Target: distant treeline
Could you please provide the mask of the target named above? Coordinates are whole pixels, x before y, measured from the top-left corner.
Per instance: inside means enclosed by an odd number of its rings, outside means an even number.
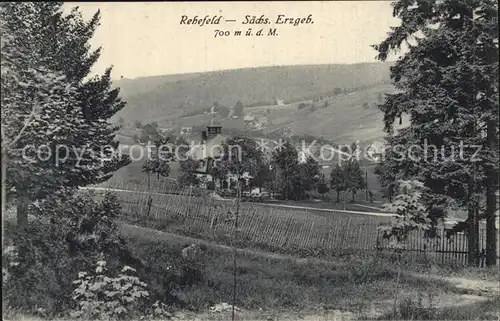
[[[344,88],[337,87],[330,91],[324,93],[293,98],[284,101],[285,104],[299,103],[305,101],[311,101],[315,102],[320,101],[343,94],[351,93],[373,88],[380,85],[390,84],[390,80],[385,80],[372,83],[367,85]],[[231,108],[216,102],[211,106],[207,106],[202,108],[197,108],[192,106],[183,112],[182,117],[189,117],[202,114],[207,111],[210,111],[211,107],[216,105],[216,110],[219,115],[226,117],[230,114]],[[277,100],[275,99],[271,101],[262,101],[243,103],[243,106],[249,108],[253,107],[272,106],[277,105]],[[179,107],[180,109],[184,108],[182,103]]]
[[[285,104],[299,103],[305,101],[311,101],[315,102],[323,100],[328,98],[337,96],[342,94],[346,94],[360,91],[369,89],[378,86],[386,84],[390,84],[390,79],[385,81],[381,81],[372,83],[367,85],[347,88],[343,88],[337,87],[331,91],[320,94],[311,95],[298,98],[290,99],[285,101]]]

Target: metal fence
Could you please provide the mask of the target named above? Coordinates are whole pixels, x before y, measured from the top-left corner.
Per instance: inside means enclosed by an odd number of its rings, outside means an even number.
[[[414,230],[409,233],[407,240],[397,246],[393,245],[390,240],[383,238],[381,232],[378,233],[377,240],[377,251],[387,252],[397,250],[403,252],[405,256],[416,259],[427,260],[431,260],[439,264],[443,265],[464,266],[468,266],[468,237],[465,233],[461,232],[448,236],[446,229],[442,228],[437,230],[433,237],[428,237],[425,230]],[[486,228],[479,228],[480,265],[484,266],[486,242]]]

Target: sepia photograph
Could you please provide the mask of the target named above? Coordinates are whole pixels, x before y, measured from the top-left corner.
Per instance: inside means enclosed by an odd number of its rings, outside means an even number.
[[[3,2],[0,6],[1,69],[2,319],[11,321],[116,320],[144,321],[441,320],[500,320],[499,131],[499,75],[498,2],[494,0],[377,0],[373,1],[313,1]]]

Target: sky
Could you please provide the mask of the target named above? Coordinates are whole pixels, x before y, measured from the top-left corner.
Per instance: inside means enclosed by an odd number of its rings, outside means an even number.
[[[117,3],[77,2],[65,3],[66,8],[79,6],[85,19],[89,19],[97,10],[101,9],[101,22],[91,42],[93,49],[102,46],[103,52],[93,71],[99,73],[113,64],[113,78],[133,78],[147,76],[278,65],[286,65],[375,62],[376,52],[370,46],[384,39],[390,27],[398,25],[398,20],[392,17],[390,1],[332,1],[274,2],[127,2]],[[277,28],[278,36],[220,36],[214,39],[215,29],[233,32],[239,30],[244,33],[249,27],[254,32],[263,28],[265,33],[271,28]],[[217,15],[222,17],[219,25],[180,25],[183,14],[191,18]],[[313,23],[294,26],[290,24],[275,24],[279,14],[292,18],[305,18],[310,15]],[[267,25],[242,25],[246,15],[265,16],[272,22]],[[224,23],[224,19],[237,21]]]

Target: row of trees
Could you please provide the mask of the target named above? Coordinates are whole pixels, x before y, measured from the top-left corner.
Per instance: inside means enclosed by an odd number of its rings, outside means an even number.
[[[192,108],[188,109],[184,109],[183,104],[178,108],[184,110],[183,117],[195,116],[196,115],[203,114],[203,112],[210,111],[213,106],[216,112],[223,117],[228,117],[232,111],[232,115],[240,117],[244,115],[243,111],[244,107],[241,101],[237,101],[235,105],[232,109],[225,105],[221,104],[216,100],[212,105],[204,109],[198,109]]]
[[[341,162],[343,163],[337,165],[332,169],[331,173],[330,188],[336,191],[337,197],[337,202],[341,201],[339,198],[341,192],[350,192],[352,195],[352,201],[354,202],[356,193],[361,190],[366,188],[366,181],[362,170],[359,163],[355,158],[352,158]]]
[[[264,155],[253,138],[241,136],[236,136],[228,139],[223,146],[224,158],[215,162],[212,174],[221,187],[230,173],[234,175],[235,163],[245,169],[252,178],[249,187],[265,188],[270,191],[281,194],[285,199],[291,199],[295,200],[307,198],[311,192],[316,191],[321,194],[325,194],[331,189],[337,191],[337,201],[339,201],[339,193],[349,191],[354,196],[360,190],[366,187],[364,175],[359,163],[354,157],[343,161],[332,170],[330,184],[326,180],[322,173],[320,164],[311,155],[301,160],[297,149],[294,144],[289,141],[285,142],[281,148],[276,150],[270,155]],[[179,182],[186,186],[196,186],[200,184],[200,180],[195,173],[199,166],[197,161],[190,159],[181,162]],[[240,158],[230,146],[240,146],[243,154]]]
[[[275,179],[275,184],[277,184],[277,188],[281,190],[286,200],[287,199],[302,199],[306,197],[310,191],[315,190],[321,177],[319,164],[313,157],[309,156],[304,161],[300,162],[298,152],[294,145],[287,141],[283,146],[283,147],[275,151],[272,156],[271,163],[271,168],[274,169]]]
[[[222,182],[230,175],[242,176],[246,172],[251,176],[250,187],[266,188],[270,191],[278,191],[287,199],[300,199],[306,197],[307,192],[315,189],[320,177],[320,166],[311,156],[304,162],[300,162],[297,149],[290,142],[286,142],[280,150],[276,150],[272,155],[265,155],[259,147],[253,138],[242,136],[235,136],[228,139],[223,146],[224,156],[215,162],[212,171],[213,178],[222,186]],[[181,173],[179,180],[183,185],[196,185],[201,183],[194,173],[199,166],[197,161],[190,159],[181,163],[180,169]],[[239,146],[241,150],[241,156],[236,149],[231,146]]]
[[[399,92],[387,95],[380,108],[383,112],[388,148],[385,159],[379,167],[380,180],[389,198],[397,193],[398,180],[422,182],[420,199],[426,211],[407,217],[415,228],[428,219],[432,227],[440,221],[446,219],[451,208],[461,208],[468,212],[467,220],[456,226],[455,231],[464,230],[469,236],[469,259],[471,264],[478,265],[479,259],[478,224],[481,219],[486,220],[486,265],[496,265],[497,232],[495,226],[498,186],[499,125],[498,112],[498,2],[493,0],[414,2],[400,0],[393,3],[394,16],[402,19],[402,24],[392,30],[386,39],[374,47],[378,51],[380,60],[386,60],[391,51],[398,51],[403,43],[409,44],[409,50],[391,67],[391,80]],[[395,132],[393,125],[404,114],[409,114],[410,126]],[[415,155],[415,145],[423,146],[424,142],[436,146],[439,153],[437,157],[434,152],[426,153],[422,148],[419,155]],[[396,157],[395,148],[408,152],[404,158]],[[459,155],[458,146],[465,146]]]
[[[143,125],[139,122],[138,127],[141,131],[140,130],[140,135],[134,134],[133,138],[134,142],[139,143],[145,143],[149,141],[156,141],[162,139],[162,135],[159,133],[158,128],[159,126],[157,122],[154,122]]]

